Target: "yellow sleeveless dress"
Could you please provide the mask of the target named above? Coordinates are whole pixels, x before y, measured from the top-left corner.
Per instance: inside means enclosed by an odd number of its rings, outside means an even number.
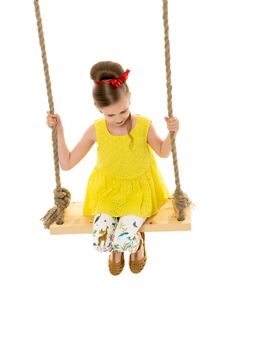
[[[88,180],[84,202],[83,211],[83,215],[87,216],[94,215],[98,213],[105,213],[114,217],[118,217],[130,214],[146,218],[156,214],[161,206],[167,201],[170,194],[167,186],[158,167],[151,147],[147,142],[148,129],[152,121],[144,116],[137,115],[136,123],[130,134],[133,138],[133,143],[129,148],[130,138],[128,135],[112,135],[107,128],[106,121],[104,117],[97,119],[94,123],[96,132],[97,146],[97,162]]]

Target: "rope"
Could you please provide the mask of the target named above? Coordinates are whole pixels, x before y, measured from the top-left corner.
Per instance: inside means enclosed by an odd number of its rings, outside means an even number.
[[[193,204],[187,195],[187,194],[182,191],[180,182],[178,164],[176,147],[175,140],[175,132],[171,131],[170,132],[171,148],[173,161],[175,181],[176,185],[176,189],[170,198],[172,199],[172,204],[175,212],[179,211],[178,212],[178,221],[184,221],[185,217],[184,209]],[[168,0],[163,0],[163,22],[164,30],[165,52],[166,80],[167,94],[167,99],[168,117],[173,116],[172,95],[171,73],[170,62],[170,48],[169,35],[168,12]]]
[[[54,200],[56,206],[50,209],[40,220],[42,220],[45,228],[49,229],[50,225],[55,221],[59,225],[64,223],[63,215],[64,213],[64,209],[69,205],[71,196],[70,192],[66,189],[61,187],[59,161],[57,143],[57,126],[52,128],[52,137],[53,153],[55,172],[56,187],[54,191]],[[35,13],[36,15],[38,32],[39,40],[42,56],[43,65],[46,85],[49,108],[50,113],[54,115],[54,105],[51,86],[51,82],[49,72],[49,68],[47,60],[45,45],[42,22],[38,0],[34,0]]]

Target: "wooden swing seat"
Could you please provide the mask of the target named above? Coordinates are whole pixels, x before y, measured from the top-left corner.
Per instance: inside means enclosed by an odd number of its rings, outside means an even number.
[[[160,209],[158,213],[147,219],[141,227],[140,230],[144,232],[151,232],[158,231],[156,232],[167,231],[184,231],[191,230],[191,207],[189,206],[185,211],[185,220],[181,221],[178,221],[172,205],[172,199],[169,199]],[[64,224],[60,225],[53,223],[51,224],[49,229],[51,234],[67,234],[88,233],[92,233],[93,219],[94,216],[84,216],[82,212],[83,210],[83,202],[71,202],[68,207],[64,211]]]

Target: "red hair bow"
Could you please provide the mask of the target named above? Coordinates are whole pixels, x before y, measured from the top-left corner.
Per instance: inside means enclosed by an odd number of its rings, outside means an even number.
[[[104,80],[100,81],[95,81],[96,84],[100,84],[109,83],[113,85],[113,86],[117,88],[120,87],[123,82],[127,80],[128,76],[128,75],[130,71],[128,68],[121,76],[115,79]]]

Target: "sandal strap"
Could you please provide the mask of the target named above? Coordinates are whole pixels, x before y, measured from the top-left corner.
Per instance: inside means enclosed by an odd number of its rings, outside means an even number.
[[[117,263],[116,264],[114,257],[115,259],[114,252],[112,252],[113,254],[113,259],[112,261],[109,256],[109,260],[109,268],[112,273],[119,273],[123,270],[125,262],[124,259],[124,253],[122,252],[121,260]]]
[[[138,248],[136,252],[135,253],[134,258],[137,259],[138,259],[138,251],[140,250],[142,243],[142,238],[140,238],[140,243]]]
[[[139,246],[137,250],[134,254],[135,254],[134,256],[134,260],[130,260],[132,264],[139,264],[139,265],[147,258],[146,256],[145,243],[145,239],[144,232],[140,232],[141,234],[140,242]],[[140,249],[142,245],[143,244],[144,253],[144,257],[142,259],[138,260],[138,252]]]

